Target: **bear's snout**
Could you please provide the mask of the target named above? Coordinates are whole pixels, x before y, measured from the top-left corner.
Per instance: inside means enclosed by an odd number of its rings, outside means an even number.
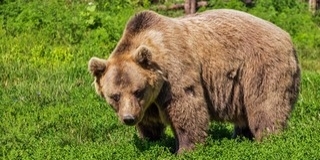
[[[125,124],[131,126],[135,124],[136,119],[133,115],[129,114],[125,114],[127,115],[124,115],[122,119]]]

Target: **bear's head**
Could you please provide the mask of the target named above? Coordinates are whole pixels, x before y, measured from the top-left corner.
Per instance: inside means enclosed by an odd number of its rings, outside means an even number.
[[[158,66],[152,61],[152,53],[148,47],[142,45],[129,54],[113,54],[106,60],[94,57],[89,60],[89,70],[95,78],[95,88],[97,93],[106,99],[106,100],[116,112],[121,122],[127,125],[135,125],[141,121],[147,108],[155,101],[164,83],[165,79]]]

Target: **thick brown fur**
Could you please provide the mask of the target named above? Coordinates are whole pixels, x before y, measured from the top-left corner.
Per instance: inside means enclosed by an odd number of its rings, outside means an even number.
[[[89,69],[95,78],[96,91],[106,99],[116,111],[121,121],[129,125],[135,125],[138,130],[140,137],[155,140],[160,138],[166,125],[170,125],[176,137],[177,152],[193,149],[196,143],[203,143],[207,135],[210,120],[230,122],[235,125],[234,136],[243,136],[255,139],[259,141],[268,134],[276,133],[283,130],[298,97],[300,81],[300,71],[296,53],[289,34],[273,24],[243,12],[224,9],[219,9],[184,17],[176,18],[169,18],[150,11],[145,11],[137,14],[128,22],[122,37],[114,51],[107,60],[92,58],[89,63]]]

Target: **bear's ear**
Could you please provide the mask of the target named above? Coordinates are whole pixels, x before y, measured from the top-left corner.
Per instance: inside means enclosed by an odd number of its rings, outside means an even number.
[[[143,66],[147,66],[151,64],[152,57],[152,53],[151,52],[146,46],[143,45],[139,47],[138,48],[134,54],[133,55],[134,60],[139,64]]]
[[[89,65],[88,66],[90,73],[94,76],[99,79],[102,75],[106,69],[107,65],[107,60],[101,59],[96,57],[92,57],[89,61]]]

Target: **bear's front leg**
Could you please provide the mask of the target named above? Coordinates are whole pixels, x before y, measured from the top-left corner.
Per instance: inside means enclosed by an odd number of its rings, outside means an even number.
[[[186,96],[186,97],[174,100],[172,102],[167,109],[168,117],[170,121],[172,129],[175,135],[176,141],[176,151],[178,154],[186,151],[194,149],[196,143],[200,143],[204,142],[207,136],[207,132],[209,124],[209,116],[207,107],[205,102],[202,97],[190,96]]]
[[[137,124],[136,128],[137,128],[139,135],[139,137],[145,139],[143,138],[153,141],[159,140],[162,136],[163,135],[165,126],[161,123],[156,123],[150,122],[152,123],[146,122],[141,123]]]
[[[142,121],[137,124],[136,127],[138,131],[140,139],[141,138],[145,138],[153,141],[158,140],[160,139],[164,132],[165,126],[161,120],[157,106],[154,104],[152,104],[146,111],[142,120]]]
[[[182,128],[173,128],[175,134],[176,142],[176,153],[179,154],[180,154],[186,151],[190,151],[190,150],[194,149],[195,145],[197,141],[193,136],[197,136],[192,134],[194,133],[191,133]],[[203,141],[199,139],[198,142],[202,142]]]

